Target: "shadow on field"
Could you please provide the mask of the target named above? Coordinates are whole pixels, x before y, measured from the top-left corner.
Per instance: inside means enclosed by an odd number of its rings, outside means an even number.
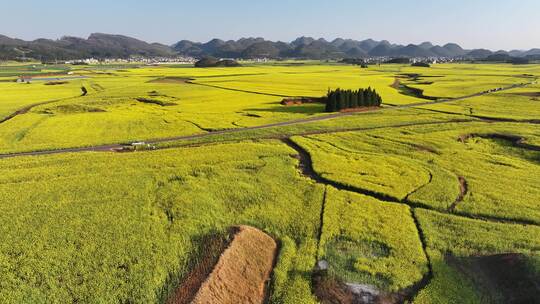
[[[190,262],[188,269],[184,275],[175,274],[171,274],[162,291],[162,303],[173,304],[187,304],[192,302],[201,286],[210,274],[217,263],[220,256],[230,243],[238,228],[231,228],[225,233],[216,231],[197,237],[192,240],[192,247],[196,248],[188,259]]]
[[[540,146],[528,144],[526,138],[517,135],[507,134],[490,133],[486,134],[466,134],[459,136],[458,140],[464,144],[475,143],[479,140],[488,140],[499,147],[503,148],[507,147],[516,148],[522,150],[514,156],[522,158],[529,161],[536,162],[540,162]],[[513,150],[507,150],[511,152]]]
[[[540,303],[540,273],[535,272],[533,264],[530,257],[522,254],[512,253],[484,256],[456,257],[448,254],[445,259],[448,265],[454,268],[472,281],[477,289],[483,296],[482,301],[485,303],[503,303],[507,304],[536,303]]]
[[[324,104],[309,104],[295,105],[285,106],[280,104],[280,102],[273,102],[271,107],[267,108],[252,108],[246,109],[243,111],[264,112],[280,113],[303,114],[317,114],[324,113]]]

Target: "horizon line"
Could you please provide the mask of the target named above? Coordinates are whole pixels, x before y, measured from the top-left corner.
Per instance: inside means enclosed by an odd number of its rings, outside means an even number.
[[[429,40],[425,40],[418,43],[409,42],[404,44],[384,39],[379,40],[374,38],[344,38],[343,36],[332,38],[312,36],[310,35],[301,35],[291,40],[279,39],[268,39],[262,36],[258,36],[248,35],[237,38],[225,39],[216,37],[210,38],[205,42],[201,40],[180,39],[170,44],[165,42],[153,41],[138,37],[135,35],[119,33],[93,32],[85,35],[75,35],[66,34],[53,38],[41,36],[40,37],[27,40],[27,38],[20,38],[13,36],[0,33],[0,35],[13,39],[22,40],[26,42],[31,42],[42,39],[57,41],[62,39],[71,37],[73,38],[88,39],[91,35],[96,34],[112,35],[117,36],[122,36],[139,40],[150,44],[157,43],[171,47],[182,41],[188,41],[202,44],[207,43],[213,40],[221,40],[225,42],[234,41],[238,41],[242,39],[264,39],[265,41],[278,42],[291,43],[300,38],[311,38],[315,40],[323,39],[328,42],[332,42],[338,39],[358,41],[360,42],[370,40],[377,42],[388,42],[392,45],[401,46],[415,45],[417,46],[423,43],[430,43],[436,46],[443,46],[449,44],[457,44],[465,50],[470,50],[485,49],[493,52],[502,51],[510,52],[511,51],[526,51],[536,49],[540,49],[540,47],[521,48],[494,49],[485,47],[473,48],[464,47],[459,42],[447,42],[443,44],[435,43]]]

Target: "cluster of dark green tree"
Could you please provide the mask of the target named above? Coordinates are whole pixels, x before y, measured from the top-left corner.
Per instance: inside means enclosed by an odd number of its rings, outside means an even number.
[[[430,64],[425,62],[416,62],[412,64],[411,65],[411,66],[416,67],[430,67]]]
[[[346,90],[338,89],[331,91],[329,89],[326,99],[326,112],[337,112],[342,110],[349,109],[364,107],[369,107],[380,106],[382,102],[382,98],[375,90],[370,87],[366,89],[350,90]]]

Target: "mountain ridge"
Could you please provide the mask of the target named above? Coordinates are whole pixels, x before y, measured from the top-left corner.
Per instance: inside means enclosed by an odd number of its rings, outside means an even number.
[[[236,40],[224,40],[216,38],[204,43],[185,40],[181,40],[170,46],[157,43],[149,43],[129,36],[98,33],[94,33],[85,38],[66,36],[56,40],[42,38],[31,41],[27,41],[0,35],[0,59],[32,58],[44,60],[66,60],[88,58],[125,58],[133,56],[154,57],[173,57],[178,55],[199,58],[205,57],[254,59],[259,58],[292,58],[315,59],[362,58],[371,57],[394,57],[423,58],[432,57],[482,59],[495,54],[504,54],[515,57],[539,56],[540,52],[538,48],[529,50],[493,51],[485,49],[466,50],[454,42],[443,45],[435,45],[427,41],[417,45],[413,44],[401,45],[391,43],[385,40],[378,41],[371,39],[359,40],[340,38],[329,41],[323,38],[317,38],[302,36],[290,42],[272,41],[259,37],[249,37]]]

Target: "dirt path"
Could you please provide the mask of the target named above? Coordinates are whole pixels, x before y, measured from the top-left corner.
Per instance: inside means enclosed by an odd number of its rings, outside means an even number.
[[[461,176],[458,177],[459,187],[459,192],[458,196],[454,202],[451,205],[448,210],[448,211],[453,213],[458,205],[458,204],[462,202],[465,196],[468,192],[468,184],[465,178]]]
[[[224,251],[212,272],[198,291],[194,299],[191,303],[196,304],[216,303],[227,304],[235,304],[239,303],[250,304],[263,304],[266,298],[267,287],[274,264],[277,253],[277,243],[269,236],[263,232],[252,227],[244,226],[240,226],[231,243],[228,248]]]

